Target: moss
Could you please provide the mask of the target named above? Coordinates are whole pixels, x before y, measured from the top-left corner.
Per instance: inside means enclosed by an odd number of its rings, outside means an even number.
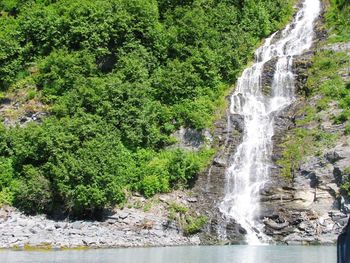
[[[23,250],[28,251],[48,251],[53,250],[53,248],[51,244],[48,244],[44,243],[36,246],[34,246],[27,244],[24,245]]]

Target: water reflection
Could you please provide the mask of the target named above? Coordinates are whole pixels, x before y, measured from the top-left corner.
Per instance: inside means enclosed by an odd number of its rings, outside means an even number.
[[[37,252],[13,251],[0,251],[0,262],[13,263],[66,263],[70,262],[79,263],[93,263],[97,262],[110,263],[191,263],[199,262],[202,263],[301,263],[305,262],[310,263],[336,263],[336,247],[332,246],[325,247],[325,246],[310,247],[304,246],[213,246],[211,247],[184,247],[162,248],[144,248],[116,249],[73,251]]]

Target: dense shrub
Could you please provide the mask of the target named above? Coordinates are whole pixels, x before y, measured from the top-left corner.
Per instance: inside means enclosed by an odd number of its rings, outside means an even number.
[[[182,1],[154,0],[84,0],[80,1],[66,0],[59,1],[43,0],[0,0],[0,89],[4,91],[18,87],[32,86],[40,92],[40,99],[50,107],[50,116],[41,123],[7,129],[0,127],[0,202],[12,203],[29,213],[49,212],[59,207],[71,214],[85,216],[124,201],[128,191],[139,191],[147,197],[176,188],[188,187],[208,162],[213,153],[207,150],[195,153],[166,148],[175,141],[170,135],[181,126],[201,129],[209,126],[222,102],[225,94],[247,62],[252,59],[253,51],[263,38],[278,28],[289,19],[292,12],[292,1],[272,0],[223,1],[191,0]]]

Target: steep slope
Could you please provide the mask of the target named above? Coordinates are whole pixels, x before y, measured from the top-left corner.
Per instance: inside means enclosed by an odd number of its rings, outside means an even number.
[[[59,211],[66,215],[81,217],[99,217],[103,209],[122,205],[133,192],[139,192],[146,197],[180,188],[188,188],[198,174],[208,163],[214,151],[206,149],[194,152],[176,146],[176,132],[185,128],[201,130],[210,126],[221,106],[221,102],[261,39],[280,27],[290,17],[291,1],[272,0],[221,1],[116,0],[50,1],[33,0],[29,1],[1,1],[0,28],[0,39],[0,111],[5,119],[0,127],[0,202],[14,205],[27,213],[42,213],[53,214]]]
[[[348,185],[347,180],[347,164],[349,160],[348,138],[346,130],[347,114],[346,99],[349,95],[347,90],[349,70],[347,44],[349,17],[349,3],[342,1],[325,2],[323,7],[327,10],[324,16],[320,17],[316,25],[317,42],[311,51],[295,59],[294,68],[298,96],[295,102],[276,116],[273,141],[273,159],[275,166],[271,171],[269,180],[260,193],[260,216],[258,220],[264,225],[263,232],[276,241],[291,244],[334,243],[347,220],[348,215],[347,198]],[[217,208],[223,198],[225,181],[223,178],[229,162],[230,152],[234,151],[242,137],[242,118],[228,114],[228,127],[222,132],[224,124],[219,124],[217,136],[227,138],[220,141],[223,148],[221,154],[217,156],[208,172],[198,184],[196,190],[204,205],[199,205],[200,211],[206,211],[206,207],[213,208],[208,214],[211,219],[202,238],[207,242],[216,242],[222,238],[221,225],[226,226],[226,242],[242,242],[247,232],[237,221],[223,218]],[[274,60],[266,65],[262,81],[267,90],[275,69]],[[327,44],[341,39],[344,43]]]
[[[266,195],[267,202],[276,204],[273,217],[266,221],[267,231],[277,239],[289,243],[334,243],[348,219],[348,174],[347,169],[350,159],[350,154],[348,146],[349,138],[346,131],[347,121],[347,106],[346,101],[349,96],[347,87],[349,80],[349,67],[350,63],[348,38],[350,16],[348,3],[340,1],[332,1],[326,7],[325,22],[327,37],[321,40],[315,48],[315,56],[310,60],[304,58],[298,66],[302,72],[301,76],[306,76],[301,87],[304,94],[301,98],[297,109],[293,114],[294,121],[293,128],[287,132],[287,136],[277,142],[276,157],[277,162],[280,166],[279,173],[290,181],[290,188],[277,194],[272,191]],[[280,196],[285,201],[272,201]],[[312,66],[305,71],[305,62]],[[345,42],[336,42],[340,40]]]

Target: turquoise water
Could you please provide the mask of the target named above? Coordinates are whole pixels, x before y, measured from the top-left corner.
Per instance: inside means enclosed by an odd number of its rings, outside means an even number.
[[[178,247],[156,248],[139,248],[117,249],[82,250],[37,252],[19,251],[0,251],[0,262],[13,263],[21,262],[22,263],[63,263],[67,262],[82,263],[93,263],[97,262],[106,263],[191,263],[197,262],[204,263],[304,263],[336,263],[336,246],[209,246],[200,246],[198,247]]]

